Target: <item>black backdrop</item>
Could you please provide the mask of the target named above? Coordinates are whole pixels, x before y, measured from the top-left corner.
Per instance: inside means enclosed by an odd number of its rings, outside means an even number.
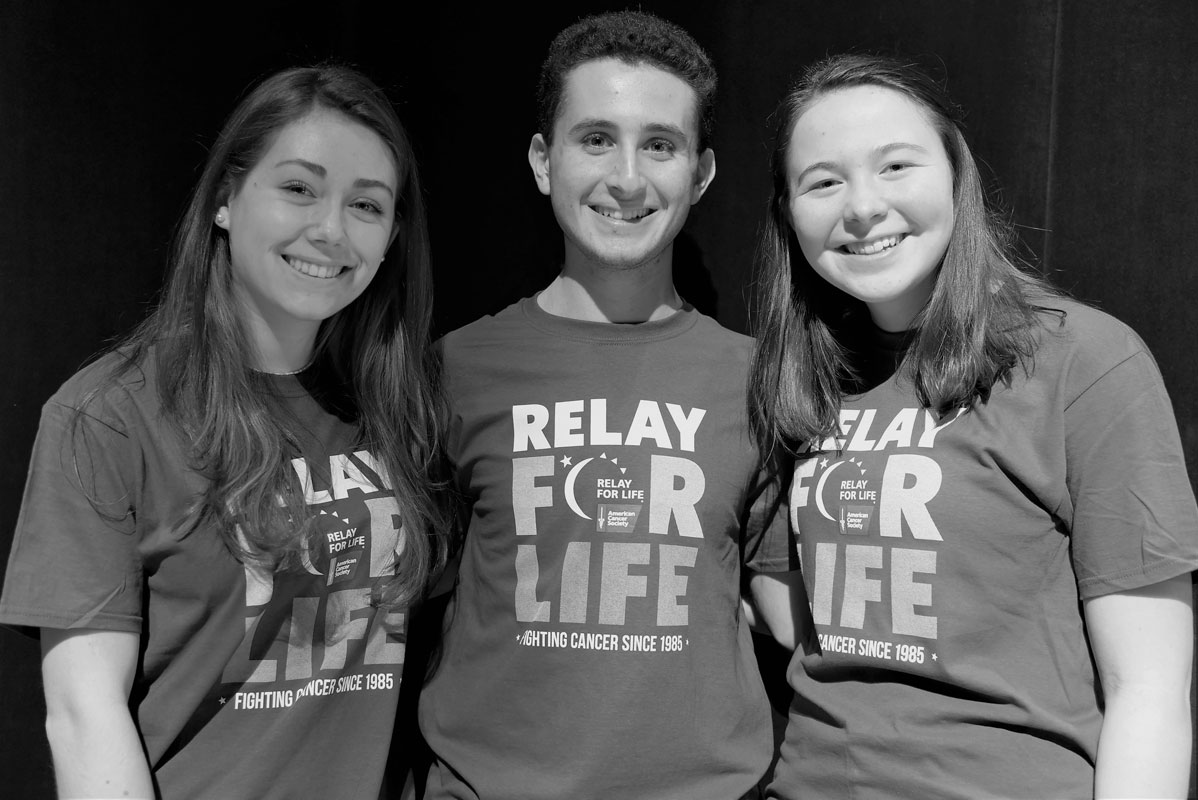
[[[40,405],[91,353],[142,318],[161,281],[170,232],[222,119],[247,85],[275,68],[332,57],[361,67],[387,88],[413,134],[428,194],[437,278],[437,331],[447,331],[545,285],[555,272],[561,236],[525,165],[537,66],[551,34],[583,14],[622,5],[587,2],[499,4],[468,12],[460,5],[362,2],[197,4],[184,8],[45,0],[0,4],[0,340],[6,344],[0,399],[0,555],[11,537]],[[1027,250],[1059,284],[1132,324],[1154,350],[1172,395],[1192,475],[1198,475],[1198,372],[1191,360],[1198,319],[1190,310],[1198,232],[1198,143],[1192,131],[1198,98],[1198,5],[1190,0],[921,0],[820,3],[794,0],[645,2],[638,5],[681,23],[711,50],[722,75],[716,134],[717,180],[693,215],[676,252],[682,294],[733,329],[747,330],[746,301],[754,238],[767,193],[768,116],[791,76],[813,58],[847,49],[894,51],[941,64],[955,98],[967,109],[970,140],[1021,231]],[[0,630],[0,768],[7,797],[49,797],[51,781],[44,741],[36,643]]]

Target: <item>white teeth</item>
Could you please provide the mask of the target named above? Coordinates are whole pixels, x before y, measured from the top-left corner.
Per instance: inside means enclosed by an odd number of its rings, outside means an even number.
[[[889,249],[895,246],[902,240],[903,236],[890,236],[866,243],[860,243],[844,244],[843,249],[852,254],[859,255],[872,255]]]
[[[302,260],[292,256],[285,256],[287,262],[296,270],[308,276],[325,279],[333,278],[340,274],[343,268],[341,265],[323,266],[308,262]]]
[[[613,219],[627,221],[638,221],[653,213],[652,209],[643,208],[639,209],[626,211],[622,209],[606,209],[592,206],[591,208],[601,215]]]

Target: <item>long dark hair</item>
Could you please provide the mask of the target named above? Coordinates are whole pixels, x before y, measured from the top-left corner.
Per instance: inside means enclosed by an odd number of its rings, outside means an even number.
[[[1015,238],[1008,222],[989,205],[979,171],[962,131],[961,114],[940,84],[916,65],[890,57],[854,54],[833,56],[810,66],[791,88],[778,107],[771,165],[773,184],[766,220],[759,239],[754,331],[759,339],[751,370],[749,392],[754,429],[765,453],[797,452],[834,433],[844,392],[857,378],[847,341],[851,331],[871,324],[864,303],[837,289],[815,272],[801,252],[789,216],[790,199],[786,163],[793,130],[800,116],[822,95],[856,86],[876,86],[896,91],[918,104],[942,139],[953,173],[954,224],[931,298],[916,319],[902,369],[911,380],[921,404],[940,413],[985,400],[996,381],[1003,379],[1019,364],[1028,369],[1035,349],[1039,301],[1058,295],[1042,278],[1022,268],[1013,251]]]
[[[424,203],[411,144],[387,97],[379,87],[357,71],[337,64],[287,69],[263,80],[240,101],[218,135],[175,233],[170,272],[158,306],[147,319],[115,348],[124,358],[107,380],[110,385],[154,357],[163,409],[185,438],[193,466],[210,481],[180,525],[189,534],[204,522],[219,530],[230,550],[240,558],[266,558],[285,564],[302,550],[313,527],[303,514],[303,493],[291,465],[299,441],[262,392],[264,378],[253,369],[252,348],[234,292],[227,232],[212,223],[216,209],[228,202],[283,128],[319,110],[336,112],[378,134],[391,156],[398,178],[394,231],[384,263],[360,297],[321,325],[310,369],[334,389],[336,410],[357,424],[359,445],[370,450],[382,465],[397,497],[404,534],[397,570],[376,601],[396,605],[414,601],[446,559],[445,513],[435,477],[443,403],[430,353],[432,282]]]

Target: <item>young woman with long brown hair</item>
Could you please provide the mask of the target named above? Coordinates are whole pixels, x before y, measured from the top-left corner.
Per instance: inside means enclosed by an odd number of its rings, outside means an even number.
[[[1190,760],[1189,684],[1193,646],[1190,573],[1198,563],[1198,517],[1171,408],[1155,363],[1138,336],[1110,316],[1062,296],[1012,257],[1008,227],[989,207],[956,110],[939,84],[907,61],[848,54],[813,65],[781,103],[773,162],[773,192],[761,245],[759,342],[751,383],[756,426],[766,451],[794,460],[789,502],[808,600],[788,678],[795,692],[785,744],[769,795],[778,798],[1185,796]]]
[[[45,405],[0,608],[0,622],[41,629],[48,732],[60,794],[66,796],[209,797],[376,797],[382,780],[398,696],[408,609],[445,559],[444,523],[431,473],[438,444],[439,397],[427,355],[432,287],[421,191],[409,140],[384,93],[363,75],[342,66],[287,69],[257,84],[233,111],[213,146],[177,233],[169,279],[157,309],[134,333],[72,378]]]

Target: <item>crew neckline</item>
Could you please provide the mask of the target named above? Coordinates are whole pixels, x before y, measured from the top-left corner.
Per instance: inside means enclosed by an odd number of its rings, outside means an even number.
[[[519,306],[521,313],[532,326],[554,336],[592,343],[621,343],[631,341],[649,341],[673,338],[691,329],[698,321],[700,313],[684,300],[681,308],[666,318],[637,323],[618,323],[581,320],[554,315],[541,308],[537,299],[540,293],[521,299]]]
[[[292,373],[273,373],[256,370],[252,370],[259,380],[263,391],[267,394],[281,398],[299,397],[308,394],[302,383],[301,378],[311,365],[302,370]]]
[[[870,328],[867,332],[867,343],[870,348],[883,353],[896,354],[901,357],[909,347],[914,337],[915,330],[907,330],[895,332],[885,330],[871,323]]]
[[[915,334],[914,330],[894,332],[884,330],[870,322],[859,329],[855,345],[851,348],[854,354],[853,364],[856,377],[854,394],[861,394],[895,377],[899,372]]]

